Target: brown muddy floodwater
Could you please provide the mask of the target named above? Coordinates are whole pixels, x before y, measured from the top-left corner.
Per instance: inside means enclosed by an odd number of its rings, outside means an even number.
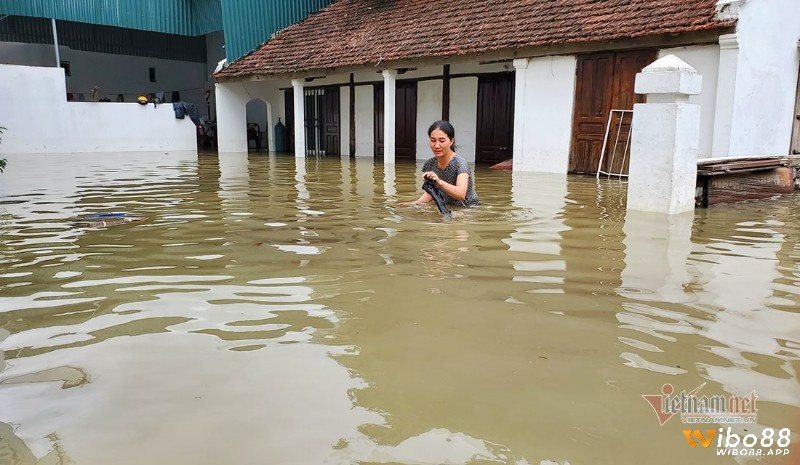
[[[296,163],[291,155],[105,155],[11,156],[0,185],[0,463],[100,465],[443,464],[587,465],[800,463],[800,387],[800,196],[702,210],[672,217],[625,212],[625,184],[588,177],[501,172],[477,168],[476,186],[483,205],[443,220],[435,207],[398,207],[421,193],[416,164],[385,165],[368,160],[313,158]],[[654,405],[703,386],[694,394],[741,403],[755,391],[757,409],[751,423],[727,423],[715,416],[694,424],[679,414],[661,424]],[[723,426],[740,435],[783,434],[789,457],[718,456],[717,436],[709,447],[691,447],[681,430],[715,431]],[[97,227],[78,222],[86,215],[123,212],[143,220]],[[724,414],[717,403],[713,409],[688,413]],[[757,446],[762,455],[781,449]]]

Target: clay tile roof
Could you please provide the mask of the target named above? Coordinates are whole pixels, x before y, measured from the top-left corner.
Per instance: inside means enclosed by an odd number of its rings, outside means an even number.
[[[521,47],[587,42],[691,32],[730,26],[734,22],[715,20],[716,0],[383,0],[337,0],[315,14],[286,29],[247,55],[232,63],[214,77],[230,77],[283,74],[387,62],[427,57],[449,57]]]

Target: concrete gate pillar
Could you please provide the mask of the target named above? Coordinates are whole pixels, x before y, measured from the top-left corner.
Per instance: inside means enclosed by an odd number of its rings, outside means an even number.
[[[306,154],[305,108],[304,83],[301,79],[293,79],[291,82],[293,89],[294,117],[294,148],[296,158],[305,158]]]
[[[700,123],[700,105],[687,103],[689,96],[700,93],[702,79],[695,69],[674,55],[668,55],[647,66],[635,77],[635,93],[647,94],[647,103],[634,105],[632,128],[627,207],[633,210],[672,214],[694,210]]]
[[[523,170],[524,144],[525,129],[526,103],[527,68],[530,62],[526,57],[521,59],[514,59],[512,63],[515,70],[515,84],[514,95],[515,99],[514,106],[514,128],[512,154],[512,166],[513,170],[519,171]]]

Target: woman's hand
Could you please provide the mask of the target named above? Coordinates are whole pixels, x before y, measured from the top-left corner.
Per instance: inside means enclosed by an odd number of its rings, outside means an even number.
[[[435,182],[438,186],[438,182],[440,179],[436,173],[431,171],[427,172],[424,172],[422,175],[423,180],[429,180]]]

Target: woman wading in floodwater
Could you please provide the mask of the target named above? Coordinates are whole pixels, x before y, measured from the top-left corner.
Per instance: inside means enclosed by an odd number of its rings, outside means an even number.
[[[474,188],[474,180],[465,159],[456,154],[454,141],[455,137],[455,130],[449,122],[440,120],[433,123],[428,130],[430,148],[434,156],[425,162],[422,169],[422,178],[433,182],[445,197],[446,203],[467,207],[479,204],[479,200]],[[424,204],[430,203],[434,199],[429,193],[425,192],[416,201],[404,203],[405,205]]]

